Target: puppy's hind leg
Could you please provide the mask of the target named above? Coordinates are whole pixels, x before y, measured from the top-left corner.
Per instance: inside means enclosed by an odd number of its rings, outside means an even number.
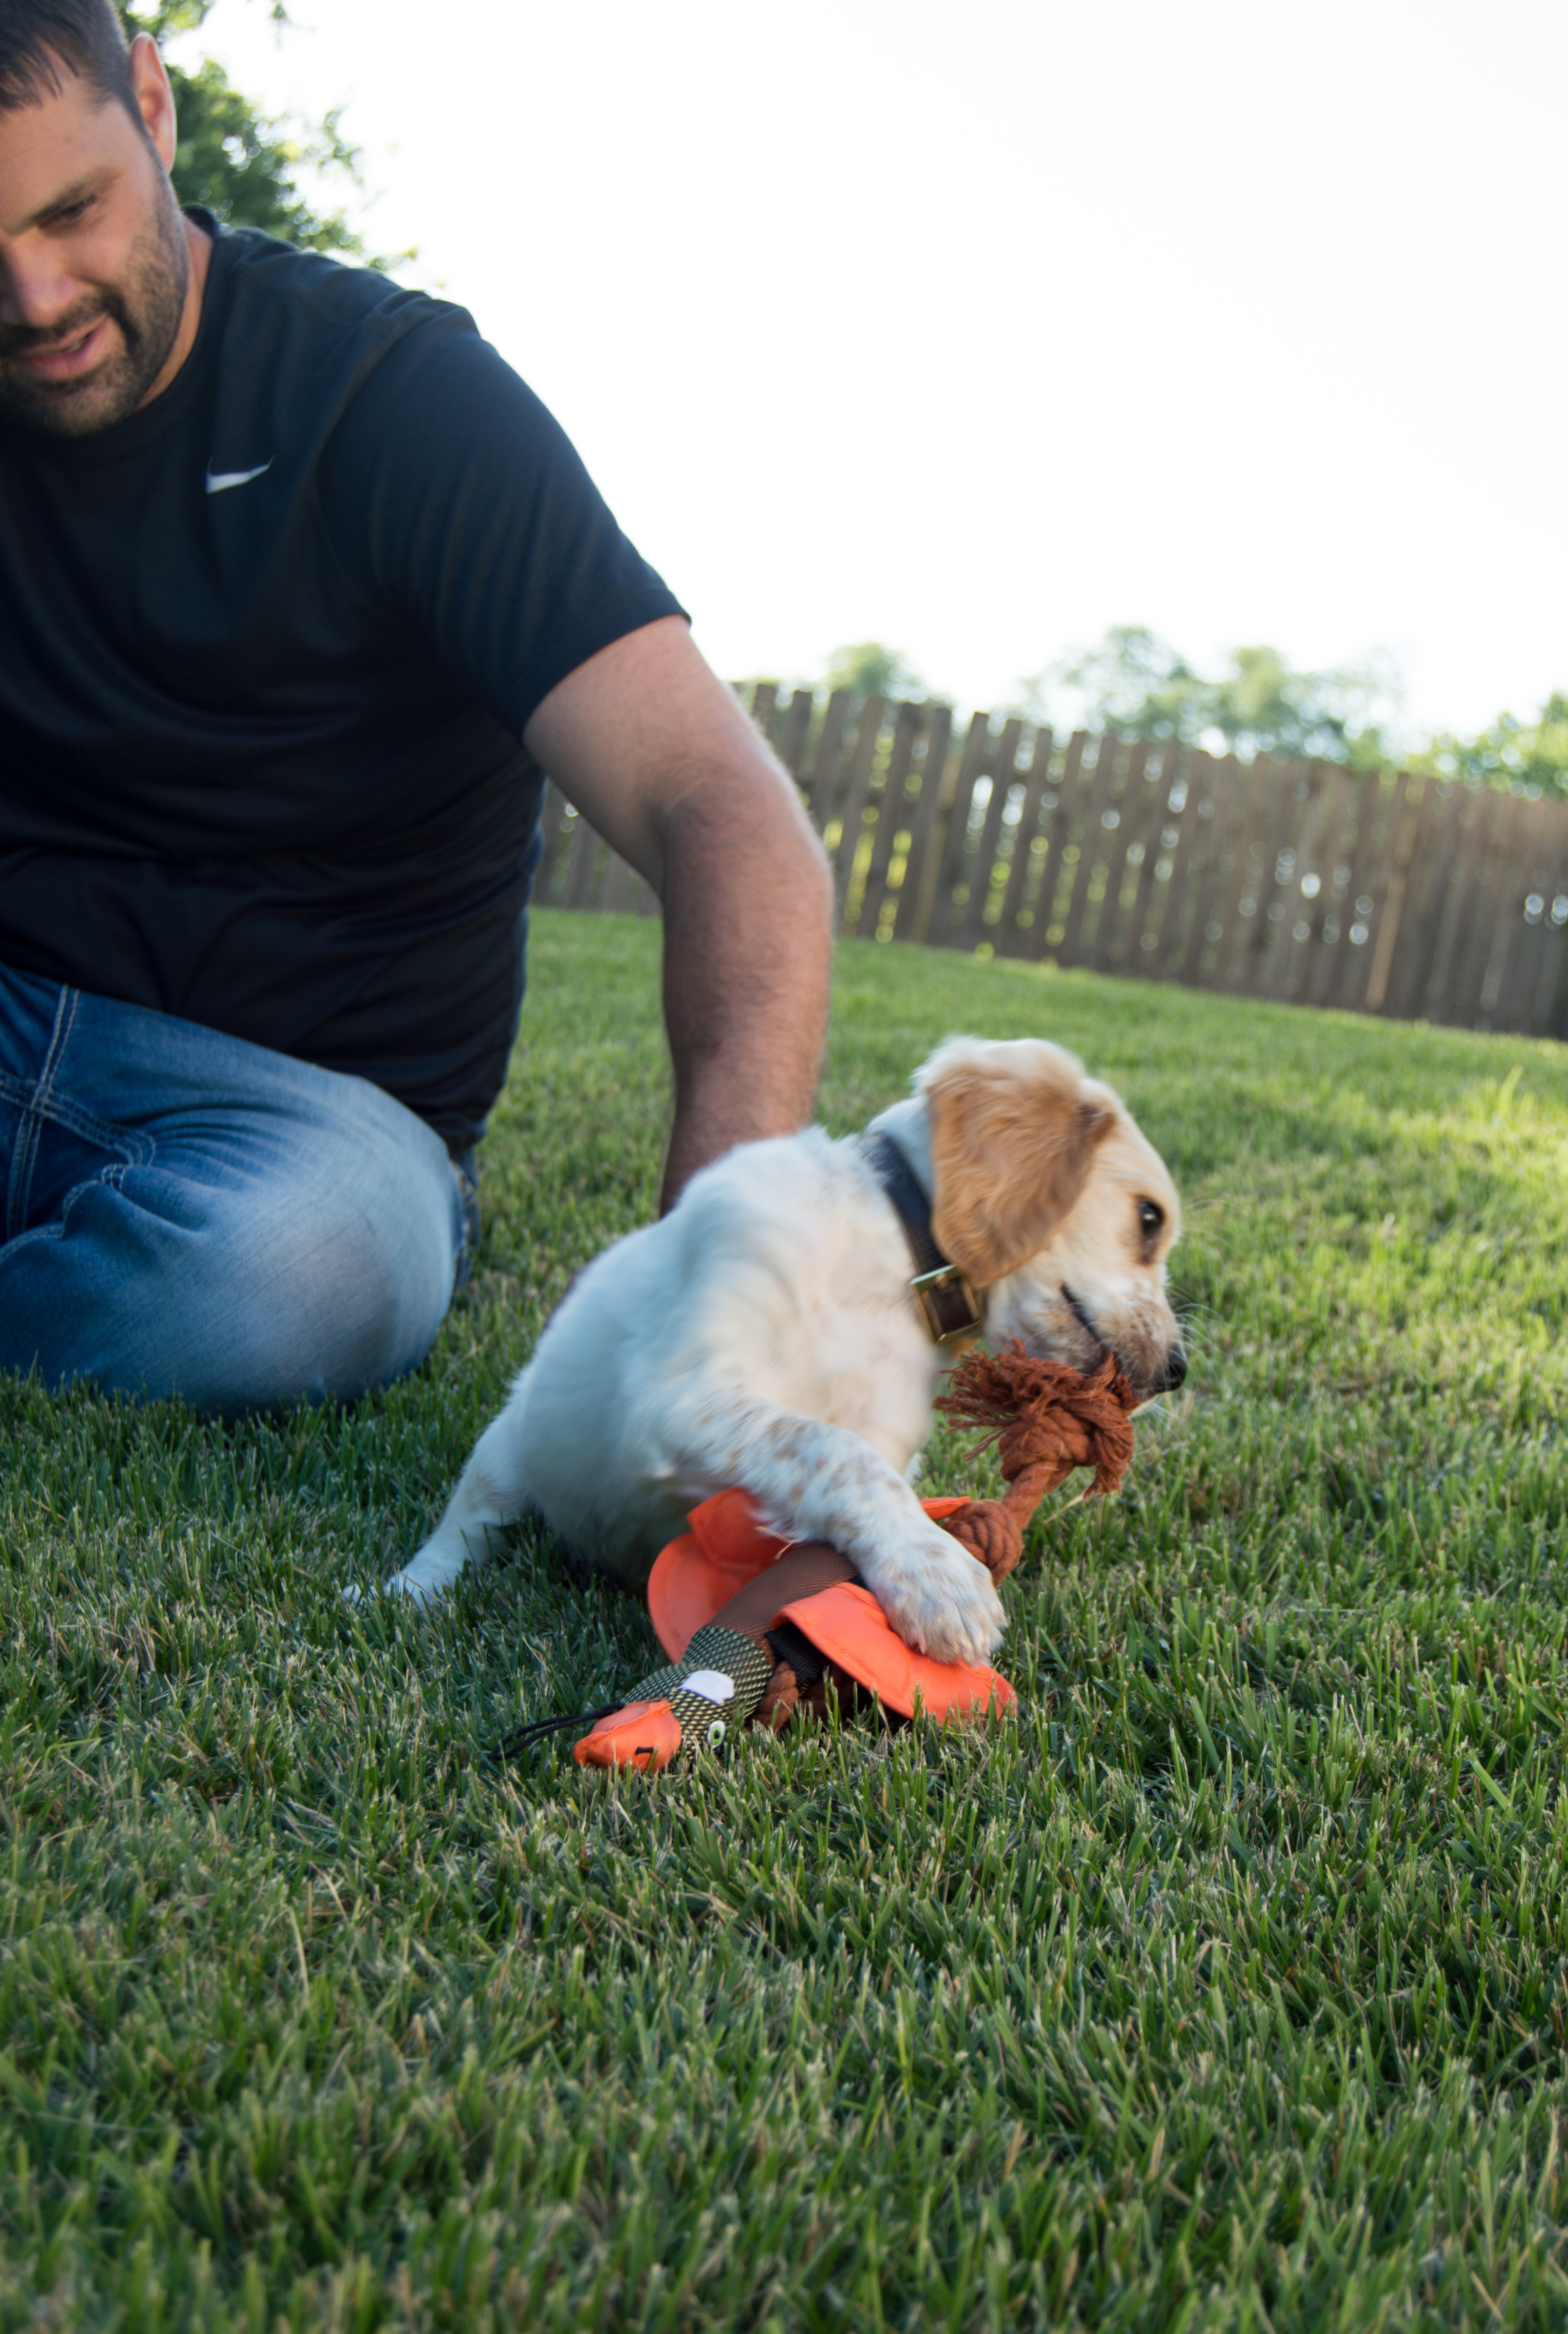
[[[523,1440],[510,1403],[480,1437],[437,1530],[406,1566],[385,1581],[386,1593],[409,1595],[423,1603],[439,1597],[469,1563],[485,1563],[494,1552],[490,1534],[515,1520],[528,1503],[522,1465]]]

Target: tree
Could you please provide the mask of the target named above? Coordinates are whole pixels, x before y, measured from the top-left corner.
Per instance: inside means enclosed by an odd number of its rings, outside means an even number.
[[[1335,760],[1358,767],[1376,767],[1387,760],[1381,724],[1397,705],[1400,690],[1397,674],[1382,661],[1316,671],[1297,670],[1275,649],[1263,644],[1232,651],[1227,670],[1207,678],[1145,626],[1111,626],[1095,648],[1069,652],[1024,685],[1024,709],[1040,719],[1056,717],[1063,691],[1073,693],[1086,728],[1111,734],[1201,743],[1247,757],[1258,753]]]
[[[1206,723],[1200,703],[1207,686],[1180,655],[1145,626],[1111,626],[1095,648],[1068,652],[1022,684],[1022,709],[1035,719],[1047,720],[1057,717],[1061,691],[1069,690],[1079,698],[1082,722],[1097,733],[1185,740],[1196,738]]]
[[[894,699],[920,697],[926,692],[924,680],[901,652],[880,641],[871,641],[840,647],[832,653],[823,684],[830,691],[846,690],[856,703],[861,703],[871,695]]]
[[[1568,798],[1568,692],[1554,691],[1546,699],[1534,722],[1525,723],[1509,712],[1501,712],[1490,726],[1473,738],[1464,739],[1453,733],[1436,734],[1419,754],[1408,758],[1408,767],[1469,783],[1515,791],[1530,798]]]
[[[783,682],[776,673],[746,676],[732,684],[747,704],[760,682],[788,691],[795,688],[809,688],[817,693],[845,690],[857,709],[872,694],[887,699],[917,698],[926,694],[925,682],[901,652],[881,642],[874,641],[842,646],[832,652],[826,672],[813,679]]]
[[[369,256],[342,208],[318,212],[303,193],[298,180],[303,170],[337,172],[355,191],[362,188],[360,153],[342,140],[335,111],[313,126],[263,116],[211,58],[188,69],[165,57],[178,112],[178,141],[171,178],[180,203],[203,205],[226,224],[255,227],[302,247],[341,254],[380,267],[413,258],[414,253]],[[149,33],[161,44],[201,27],[214,0],[118,0],[128,34]],[[280,25],[288,23],[281,0],[273,0],[272,15]]]

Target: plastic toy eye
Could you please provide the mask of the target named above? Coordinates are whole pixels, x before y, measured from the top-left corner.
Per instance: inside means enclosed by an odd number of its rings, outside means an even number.
[[[706,1731],[706,1741],[710,1748],[716,1748],[724,1741],[726,1731],[726,1722],[722,1720],[716,1720],[710,1723]]]

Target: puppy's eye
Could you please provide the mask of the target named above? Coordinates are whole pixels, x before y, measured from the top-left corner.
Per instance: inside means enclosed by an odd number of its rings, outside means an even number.
[[[1140,1228],[1144,1238],[1150,1239],[1155,1237],[1163,1226],[1165,1220],[1163,1210],[1156,1203],[1146,1199],[1139,1202]]]

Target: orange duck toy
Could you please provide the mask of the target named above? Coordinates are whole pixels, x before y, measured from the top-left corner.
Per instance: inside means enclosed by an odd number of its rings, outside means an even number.
[[[843,1555],[825,1542],[790,1542],[768,1529],[750,1496],[737,1488],[713,1496],[691,1513],[688,1531],[668,1545],[654,1562],[648,1590],[650,1616],[669,1663],[637,1683],[617,1704],[522,1728],[499,1747],[505,1756],[552,1731],[592,1722],[572,1754],[580,1765],[659,1770],[697,1746],[715,1747],[736,1727],[757,1721],[780,1730],[798,1710],[823,1713],[829,1682],[847,1706],[863,1691],[905,1719],[919,1711],[944,1722],[977,1718],[1014,1704],[1015,1690],[989,1666],[936,1662],[903,1643]],[[1091,1374],[1028,1355],[1017,1342],[995,1355],[973,1349],[959,1365],[938,1409],[986,1430],[967,1457],[995,1444],[1008,1491],[1002,1500],[938,1498],[921,1503],[999,1582],[1018,1565],[1025,1529],[1041,1500],[1081,1465],[1094,1468],[1093,1494],[1117,1490],[1132,1455],[1132,1391],[1111,1355]]]

